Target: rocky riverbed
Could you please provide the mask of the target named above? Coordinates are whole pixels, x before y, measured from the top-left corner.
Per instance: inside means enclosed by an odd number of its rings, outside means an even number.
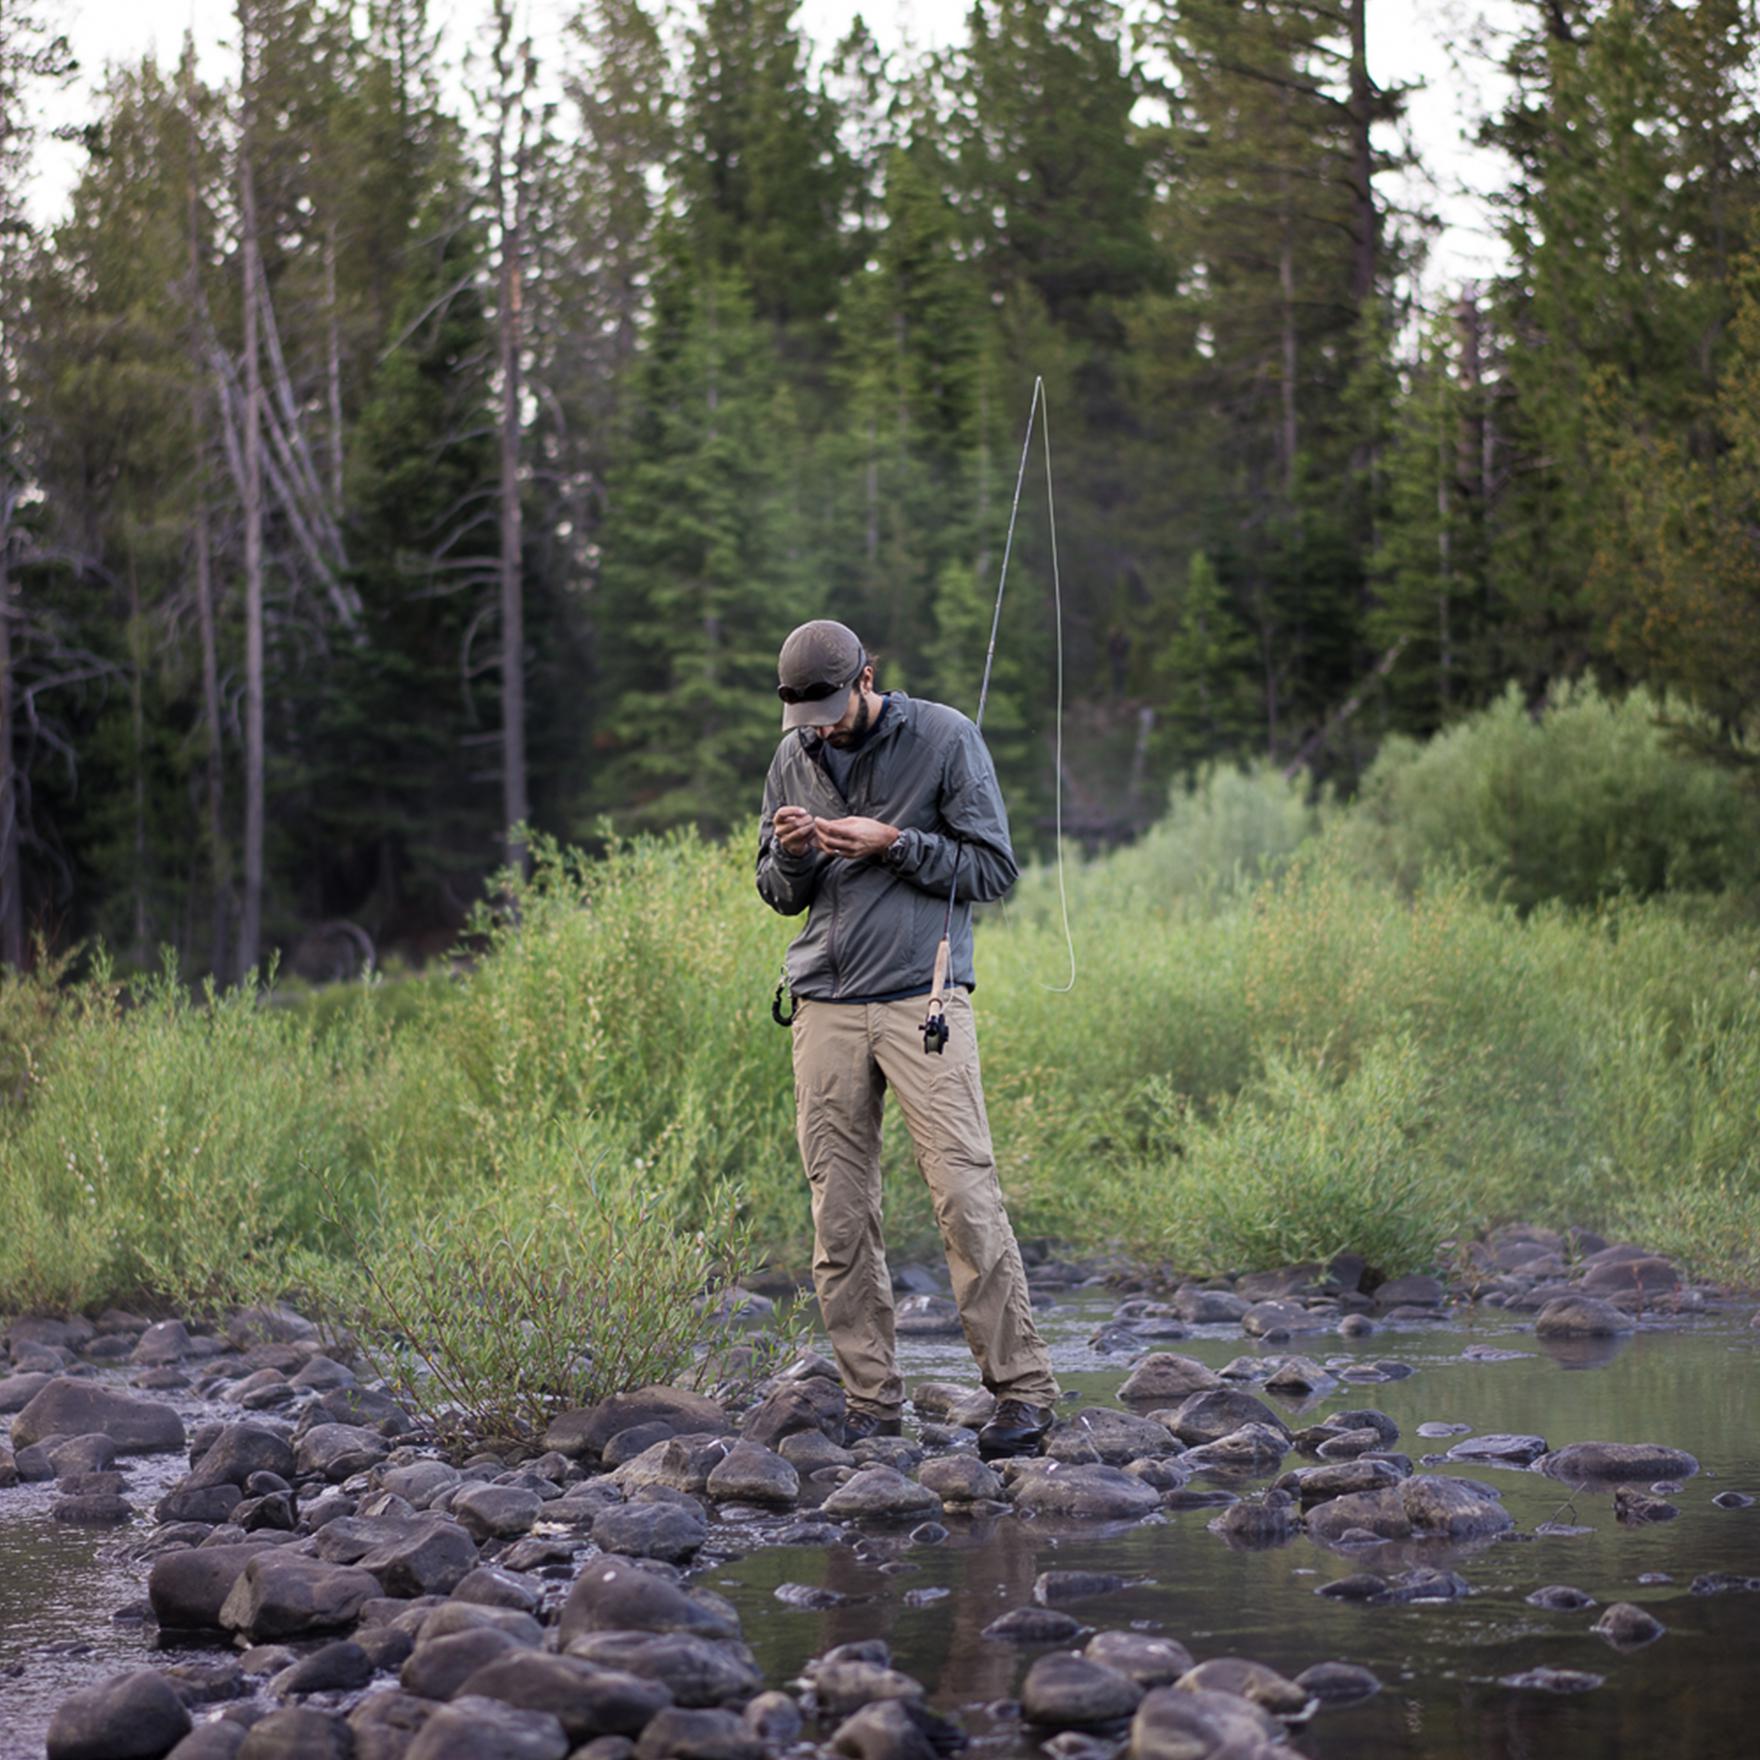
[[[0,1395],[14,1440],[0,1473],[0,1755],[80,1756],[570,1756],[607,1760],[743,1760],[824,1749],[866,1760],[926,1760],[962,1749],[1079,1760],[1278,1756],[1747,1752],[1759,1706],[1748,1660],[1760,1581],[1754,1306],[1683,1285],[1664,1261],[1635,1249],[1514,1229],[1474,1248],[1474,1269],[1454,1287],[1409,1278],[1365,1292],[1355,1260],[1162,1289],[1042,1256],[1032,1274],[1068,1398],[1046,1459],[986,1468],[972,1450],[987,1405],[933,1278],[901,1268],[901,1346],[915,1398],[907,1438],[840,1448],[841,1396],[822,1359],[806,1357],[738,1410],[684,1389],[649,1389],[557,1418],[538,1450],[445,1459],[290,1312],[236,1314],[214,1328],[121,1315],[12,1322]]]

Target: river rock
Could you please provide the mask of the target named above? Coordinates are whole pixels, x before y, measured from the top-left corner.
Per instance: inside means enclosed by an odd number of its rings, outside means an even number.
[[[844,1657],[833,1654],[810,1666],[807,1672],[815,1698],[823,1714],[841,1718],[870,1703],[881,1700],[920,1701],[925,1693],[922,1685],[911,1677],[882,1663],[851,1656]]]
[[[1680,1286],[1679,1274],[1671,1262],[1659,1256],[1640,1256],[1612,1261],[1598,1254],[1588,1265],[1581,1286],[1586,1295],[1622,1302],[1650,1300],[1671,1294]]]
[[[117,1458],[116,1443],[101,1431],[49,1444],[45,1451],[57,1479],[64,1482],[76,1476],[106,1473]]]
[[[1684,1451],[1660,1444],[1640,1443],[1581,1442],[1541,1455],[1534,1464],[1538,1471],[1565,1482],[1683,1480],[1699,1472],[1698,1460]]]
[[[850,1479],[836,1489],[820,1506],[824,1516],[841,1520],[919,1521],[942,1514],[939,1498],[928,1487],[887,1466],[876,1464],[860,1468]]]
[[[1257,1473],[1271,1470],[1280,1464],[1290,1445],[1287,1433],[1282,1428],[1249,1421],[1218,1439],[1191,1448],[1180,1458],[1180,1465],[1192,1471],[1214,1471],[1226,1474]]]
[[[322,1423],[313,1426],[300,1438],[295,1451],[296,1467],[299,1474],[320,1476],[337,1483],[378,1464],[389,1452],[390,1442],[377,1431],[358,1425],[339,1423]]]
[[[282,1435],[259,1424],[229,1423],[222,1426],[206,1449],[196,1459],[184,1483],[191,1488],[228,1484],[243,1488],[255,1473],[269,1472],[290,1481],[299,1470],[294,1449]]]
[[[571,1744],[559,1720],[546,1712],[516,1709],[489,1698],[461,1697],[432,1714],[409,1745],[403,1760],[566,1760]]]
[[[1529,1604],[1555,1611],[1579,1611],[1596,1605],[1596,1599],[1580,1589],[1567,1585],[1548,1585],[1531,1592],[1525,1599]]]
[[[354,1691],[368,1684],[375,1671],[374,1663],[362,1646],[353,1640],[340,1640],[325,1645],[303,1657],[273,1678],[268,1689],[273,1696],[284,1699],[322,1691]]]
[[[559,1630],[560,1643],[565,1650],[574,1638],[595,1632],[679,1632],[712,1638],[736,1636],[736,1626],[724,1615],[698,1601],[683,1589],[627,1561],[609,1556],[590,1563],[575,1583],[562,1609]]]
[[[249,1560],[264,1550],[264,1543],[244,1542],[232,1545],[195,1547],[166,1553],[155,1559],[148,1574],[147,1593],[156,1621],[164,1628],[185,1630],[219,1629],[221,1608]]]
[[[1499,1683],[1511,1688],[1562,1694],[1588,1691],[1602,1686],[1605,1677],[1584,1671],[1541,1666],[1518,1673],[1499,1677]]]
[[[1159,1506],[1160,1496],[1153,1487],[1105,1464],[1067,1465],[1052,1461],[1028,1461],[1014,1479],[1009,1493],[1016,1509],[1023,1514],[1060,1516],[1101,1521],[1137,1519]]]
[[[778,1385],[743,1421],[740,1434],[752,1443],[773,1450],[785,1436],[804,1431],[816,1431],[832,1442],[841,1442],[847,1407],[841,1384],[818,1375]]]
[[[1443,1304],[1446,1293],[1442,1284],[1434,1277],[1423,1274],[1414,1274],[1393,1279],[1378,1286],[1373,1292],[1373,1299],[1378,1309],[1385,1312],[1402,1306],[1438,1309]]]
[[[544,1628],[533,1615],[519,1609],[448,1600],[432,1607],[414,1609],[396,1619],[399,1626],[407,1625],[417,1640],[428,1640],[469,1630],[494,1629],[505,1632],[525,1647],[537,1646],[543,1642]]]
[[[1112,1594],[1125,1587],[1127,1579],[1115,1573],[1084,1570],[1047,1570],[1039,1574],[1034,1583],[1032,1593],[1034,1601],[1045,1607],[1063,1602]]]
[[[951,1298],[937,1294],[922,1293],[905,1297],[896,1304],[894,1323],[897,1334],[902,1337],[953,1338],[961,1335],[962,1326],[957,1305]]]
[[[543,1511],[543,1500],[536,1492],[519,1486],[490,1483],[464,1486],[450,1498],[449,1513],[478,1541],[515,1538],[527,1533]]]
[[[434,1636],[426,1627],[400,1670],[399,1681],[404,1690],[432,1700],[449,1700],[459,1695],[465,1682],[481,1668],[528,1647],[517,1634],[496,1626],[482,1625]]]
[[[1585,1294],[1573,1293],[1547,1302],[1539,1311],[1535,1325],[1536,1334],[1541,1337],[1558,1338],[1611,1337],[1634,1331],[1634,1323],[1629,1316],[1610,1303]]]
[[[1253,1303],[1241,1317],[1240,1324],[1246,1334],[1272,1340],[1324,1330],[1329,1323],[1329,1317],[1311,1311],[1293,1302],[1272,1299]]]
[[[741,1716],[745,1727],[769,1748],[780,1750],[793,1746],[801,1734],[802,1718],[798,1707],[789,1695],[778,1690],[771,1690],[759,1695],[744,1707]]]
[[[1086,1729],[1117,1723],[1133,1714],[1144,1695],[1144,1688],[1129,1676],[1084,1656],[1055,1651],[1036,1659],[1028,1670],[1021,1691],[1022,1714],[1029,1723],[1054,1729]]]
[[[1335,1377],[1309,1358],[1297,1355],[1281,1359],[1264,1384],[1269,1391],[1298,1396],[1326,1390],[1335,1385]]]
[[[660,1683],[670,1692],[675,1703],[692,1709],[748,1699],[762,1689],[762,1678],[748,1655],[738,1648],[683,1633],[652,1634],[632,1631],[584,1632],[567,1641],[565,1651],[601,1669],[617,1671]]]
[[[1128,1677],[1145,1690],[1173,1684],[1193,1667],[1193,1659],[1185,1646],[1172,1639],[1131,1631],[1116,1630],[1099,1632],[1090,1639],[1083,1653],[1088,1658]]]
[[[1171,1352],[1154,1352],[1137,1364],[1118,1390],[1121,1399],[1139,1404],[1184,1400],[1192,1394],[1221,1388],[1224,1384],[1215,1373],[1197,1360]]]
[[[1264,1423],[1288,1436],[1288,1430],[1276,1413],[1262,1401],[1244,1392],[1224,1388],[1198,1392],[1186,1398],[1167,1421],[1167,1428],[1183,1443],[1193,1446],[1214,1442],[1249,1423]]]
[[[180,1321],[173,1319],[150,1324],[141,1334],[130,1353],[131,1361],[148,1367],[178,1363],[192,1353],[193,1342],[186,1326]]]
[[[224,1328],[227,1339],[237,1350],[246,1351],[257,1345],[292,1344],[317,1341],[319,1331],[313,1323],[284,1305],[265,1305],[240,1308],[228,1317]]]
[[[1634,1649],[1642,1647],[1661,1637],[1666,1629],[1652,1614],[1635,1604],[1620,1602],[1607,1607],[1593,1629],[1617,1649]]]
[[[1533,1435],[1494,1433],[1472,1437],[1455,1444],[1447,1450],[1447,1457],[1452,1460],[1522,1467],[1530,1466],[1548,1451],[1544,1437]]]
[[[800,1482],[799,1471],[779,1454],[754,1439],[741,1438],[710,1474],[705,1487],[711,1499],[769,1506],[788,1506],[799,1500]],[[817,1378],[798,1386],[830,1385]]]
[[[634,1459],[616,1468],[610,1479],[627,1496],[649,1486],[660,1486],[695,1496],[706,1494],[708,1478],[734,1445],[727,1434],[683,1433],[649,1447]]]
[[[1078,1460],[1096,1458],[1105,1464],[1121,1466],[1131,1460],[1179,1453],[1180,1447],[1164,1425],[1147,1418],[1105,1408],[1085,1407],[1053,1431],[1045,1453],[1052,1458]],[[1089,1455],[1078,1452],[1085,1444],[1093,1452]]]
[[[1024,1645],[1072,1642],[1088,1629],[1072,1616],[1047,1607],[1035,1606],[1014,1609],[992,1621],[982,1631],[981,1636],[993,1642]]]
[[[1280,1746],[1284,1739],[1284,1728],[1260,1706],[1232,1692],[1185,1689],[1176,1686],[1154,1689],[1141,1701],[1131,1726],[1128,1750],[1129,1760],[1203,1760],[1222,1755],[1256,1756],[1261,1748]]]
[[[404,1498],[418,1510],[425,1509],[434,1498],[462,1481],[462,1475],[456,1467],[438,1459],[424,1459],[399,1467],[383,1467],[375,1471],[375,1480],[385,1491]]]
[[[366,1601],[381,1594],[380,1581],[364,1569],[334,1565],[271,1545],[252,1555],[235,1581],[220,1611],[219,1626],[259,1642],[299,1637],[352,1625]]]
[[[635,1747],[636,1760],[763,1760],[764,1746],[735,1713],[722,1709],[689,1710],[675,1707],[661,1711],[642,1733]]]
[[[72,1694],[58,1705],[49,1724],[46,1747],[48,1760],[160,1760],[191,1728],[190,1714],[169,1683],[155,1670],[142,1667]]]
[[[0,1379],[0,1415],[16,1414],[56,1378],[52,1373],[37,1371],[10,1374]]]
[[[937,1752],[922,1729],[910,1701],[876,1700],[858,1709],[840,1724],[831,1740],[832,1751],[851,1760],[936,1760]]]
[[[1380,1691],[1382,1684],[1372,1671],[1363,1666],[1335,1661],[1326,1661],[1309,1666],[1294,1678],[1294,1685],[1326,1706],[1353,1703],[1372,1696]]]
[[[1319,1504],[1306,1516],[1309,1535],[1323,1541],[1338,1541],[1353,1530],[1364,1530],[1380,1539],[1439,1538],[1461,1541],[1494,1535],[1514,1528],[1513,1518],[1486,1488],[1469,1481],[1430,1475],[1417,1475],[1390,1488],[1344,1495]]]
[[[480,1565],[469,1572],[452,1590],[452,1599],[469,1604],[512,1609],[528,1613],[535,1613],[543,1602],[543,1586],[538,1580],[519,1571],[494,1565]]]
[[[1003,1495],[1002,1481],[989,1465],[969,1454],[955,1454],[925,1461],[919,1470],[919,1482],[941,1499],[944,1504],[957,1505],[999,1500]]]
[[[1179,1318],[1192,1325],[1237,1324],[1251,1305],[1249,1299],[1230,1290],[1209,1289],[1186,1285],[1175,1291],[1170,1303]]]
[[[1272,1490],[1261,1500],[1235,1502],[1207,1524],[1209,1531],[1216,1533],[1237,1550],[1263,1549],[1283,1544],[1294,1538],[1299,1526],[1299,1513],[1293,1499],[1285,1492]]]
[[[14,1448],[21,1450],[53,1436],[72,1438],[100,1432],[109,1437],[120,1453],[129,1454],[181,1450],[186,1440],[182,1420],[171,1406],[86,1379],[56,1377],[39,1389],[12,1419],[11,1436]]]
[[[1398,1485],[1408,1474],[1392,1461],[1376,1458],[1358,1458],[1352,1460],[1296,1469],[1279,1477],[1273,1488],[1288,1491],[1297,1497],[1304,1510],[1343,1495],[1386,1489]]]
[[[238,1750],[239,1760],[352,1760],[354,1749],[351,1731],[344,1717],[314,1707],[304,1706],[278,1709],[252,1724]]]
[[[633,1557],[651,1557],[682,1564],[694,1556],[707,1539],[708,1527],[702,1518],[679,1506],[665,1503],[639,1502],[616,1505],[601,1512],[592,1523],[591,1540],[605,1552]]]
[[[96,1491],[82,1492],[75,1491],[60,1497],[51,1505],[50,1515],[53,1520],[67,1525],[93,1527],[117,1526],[132,1520],[136,1512],[126,1499],[115,1492]]]
[[[235,1760],[248,1732],[244,1724],[218,1718],[196,1726],[170,1750],[167,1760]]]
[[[1250,1659],[1235,1657],[1220,1657],[1201,1662],[1175,1683],[1177,1690],[1189,1692],[1215,1692],[1235,1694],[1278,1718],[1301,1718],[1310,1708],[1309,1695],[1292,1681],[1265,1665]]]
[[[662,1385],[651,1385],[631,1392],[613,1395],[594,1406],[559,1413],[551,1422],[543,1439],[544,1447],[574,1459],[596,1459],[609,1438],[638,1424],[666,1423],[674,1436],[726,1434],[732,1427],[722,1407],[698,1393]]]

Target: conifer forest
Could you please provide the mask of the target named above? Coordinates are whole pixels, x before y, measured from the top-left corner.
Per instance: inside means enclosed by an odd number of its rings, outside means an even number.
[[[1501,102],[1481,127],[1504,178],[1481,222],[1505,241],[1502,273],[1452,287],[1425,270],[1437,218],[1409,199],[1403,119],[1426,95],[1374,78],[1379,0],[979,0],[949,47],[886,52],[860,23],[835,45],[805,36],[792,0],[583,0],[564,32],[531,37],[514,0],[491,0],[466,41],[444,40],[425,0],[239,0],[225,78],[195,56],[112,66],[79,129],[80,173],[60,213],[33,215],[22,191],[72,62],[49,0],[0,7],[0,964],[97,937],[125,962],[235,980],[330,925],[328,962],[449,948],[485,882],[536,831],[586,845],[620,831],[744,826],[778,735],[774,655],[796,621],[834,615],[861,632],[888,685],[974,709],[1029,398],[1043,377],[1054,452],[1064,643],[1064,828],[1096,848],[1159,820],[1178,782],[1217,760],[1254,759],[1348,793],[1389,736],[1429,737],[1516,690],[1531,704],[1571,679],[1655,692],[1705,754],[1751,777],[1760,744],[1760,14],[1752,0],[1532,0],[1495,46]],[[1051,839],[1058,656],[1043,478],[1028,471],[986,727],[1023,848]]]

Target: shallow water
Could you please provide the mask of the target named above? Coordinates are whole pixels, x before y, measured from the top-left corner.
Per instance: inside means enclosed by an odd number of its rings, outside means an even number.
[[[1678,1494],[1679,1520],[1641,1529],[1614,1523],[1610,1492],[1586,1493],[1565,1509],[1566,1489],[1538,1475],[1475,1464],[1437,1468],[1497,1484],[1524,1537],[1550,1518],[1589,1528],[1588,1534],[1497,1542],[1474,1550],[1383,1546],[1343,1557],[1301,1538],[1270,1552],[1234,1552],[1204,1525],[1215,1511],[1189,1510],[1118,1529],[951,1517],[947,1543],[925,1548],[891,1536],[896,1573],[846,1547],[757,1549],[698,1574],[734,1602],[770,1681],[787,1681],[807,1658],[838,1642],[874,1636],[999,1758],[1034,1751],[1031,1734],[984,1708],[1013,1696],[1036,1650],[997,1645],[979,1636],[991,1619],[1030,1600],[1035,1575],[1048,1568],[1106,1569],[1140,1580],[1104,1601],[1064,1603],[1065,1610],[1096,1627],[1133,1625],[1179,1638],[1199,1657],[1248,1654],[1292,1675],[1321,1659],[1352,1661],[1373,1668],[1385,1690],[1357,1707],[1320,1711],[1294,1744],[1313,1759],[1586,1760],[1681,1755],[1710,1760],[1760,1753],[1760,1594],[1690,1595],[1692,1577],[1715,1570],[1760,1576],[1760,1508],[1724,1511],[1710,1501],[1723,1488],[1760,1494],[1760,1339],[1745,1310],[1631,1337],[1586,1367],[1559,1362],[1519,1323],[1487,1316],[1483,1325],[1387,1328],[1366,1341],[1298,1340],[1315,1360],[1400,1358],[1418,1371],[1404,1381],[1342,1387],[1317,1401],[1269,1403],[1310,1423],[1344,1407],[1377,1406],[1398,1420],[1407,1453],[1447,1449],[1414,1433],[1428,1419],[1544,1436],[1553,1447],[1580,1440],[1658,1441],[1690,1450],[1703,1468]],[[67,1529],[49,1519],[50,1485],[0,1491],[0,1760],[39,1756],[52,1708],[66,1692],[152,1659],[151,1627],[112,1616],[144,1595],[146,1565],[128,1556],[146,1529]],[[1040,1316],[1071,1404],[1115,1404],[1127,1359],[1096,1355],[1084,1343],[1113,1302],[1079,1296]],[[1315,1598],[1318,1584],[1363,1568],[1386,1572],[1418,1561],[1459,1570],[1475,1591],[1465,1602],[1372,1608]],[[1669,1631],[1647,1650],[1621,1656],[1590,1631],[1598,1610],[1558,1614],[1526,1606],[1523,1596],[1549,1582],[1648,1607]],[[901,1341],[906,1380],[976,1381],[970,1359],[959,1341]],[[1599,1691],[1565,1697],[1508,1689],[1497,1678],[1542,1663],[1605,1675]],[[148,1508],[184,1464],[178,1455],[128,1462],[131,1502]],[[1218,1367],[1252,1347],[1234,1328],[1214,1328],[1168,1346]],[[783,1582],[833,1588],[855,1599],[829,1611],[796,1611],[773,1597]],[[1469,1343],[1530,1353],[1501,1363],[1462,1358]],[[750,1532],[728,1524],[715,1540],[736,1549]]]
[[[1373,1405],[1395,1417],[1412,1457],[1451,1446],[1414,1434],[1430,1419],[1545,1437],[1553,1447],[1580,1440],[1653,1441],[1686,1448],[1702,1465],[1676,1498],[1678,1520],[1634,1529],[1614,1522],[1611,1489],[1577,1496],[1543,1475],[1474,1463],[1435,1467],[1497,1485],[1522,1537],[1469,1549],[1387,1545],[1338,1555],[1302,1537],[1271,1551],[1237,1552],[1205,1527],[1214,1510],[1174,1512],[1133,1527],[1097,1531],[1005,1518],[947,1523],[953,1536],[941,1546],[898,1545],[909,1572],[889,1574],[845,1548],[760,1550],[705,1576],[740,1608],[748,1638],[773,1679],[832,1643],[879,1635],[891,1644],[896,1665],[926,1682],[932,1700],[1002,1753],[1032,1751],[1031,1734],[982,1708],[1013,1695],[1038,1648],[1023,1650],[982,1639],[981,1629],[1004,1611],[1030,1603],[1033,1579],[1045,1568],[1092,1568],[1141,1580],[1108,1598],[1060,1604],[1084,1624],[1165,1632],[1202,1658],[1248,1655],[1291,1675],[1322,1659],[1366,1664],[1385,1690],[1355,1707],[1321,1710],[1295,1740],[1315,1760],[1467,1760],[1746,1756],[1760,1752],[1760,1594],[1691,1595],[1693,1576],[1720,1570],[1760,1576],[1760,1507],[1724,1511],[1710,1502],[1724,1488],[1760,1494],[1760,1340],[1745,1311],[1617,1341],[1584,1366],[1552,1357],[1518,1321],[1384,1329],[1369,1340],[1299,1340],[1315,1360],[1399,1358],[1418,1371],[1402,1381],[1341,1387],[1319,1400],[1267,1403],[1314,1423],[1333,1410]],[[1126,1362],[1087,1350],[1084,1341],[1112,1304],[1075,1300],[1041,1316],[1065,1386],[1084,1404],[1115,1404]],[[1315,1597],[1317,1585],[1358,1570],[1389,1571],[1417,1562],[1458,1570],[1474,1589],[1466,1601],[1369,1608]],[[1599,1610],[1560,1614],[1525,1605],[1529,1591],[1555,1582],[1647,1607],[1669,1630],[1645,1650],[1621,1655],[1590,1631]],[[904,1345],[907,1384],[926,1378],[972,1381],[972,1368],[959,1341]],[[1542,1664],[1603,1674],[1601,1689],[1568,1697],[1504,1687],[1497,1678]],[[1168,1345],[1218,1368],[1251,1347],[1230,1327]],[[859,1599],[826,1612],[793,1611],[772,1594],[784,1582],[828,1587]],[[1479,1362],[1461,1356],[1470,1343],[1530,1353],[1511,1361]],[[1593,1530],[1573,1537],[1532,1536],[1549,1519]],[[906,1593],[940,1589],[947,1595],[911,1606]],[[1668,1573],[1672,1582],[1643,1585],[1643,1573]]]

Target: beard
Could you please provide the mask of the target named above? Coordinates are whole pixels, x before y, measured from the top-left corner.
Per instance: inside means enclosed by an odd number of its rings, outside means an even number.
[[[855,722],[847,729],[833,730],[825,735],[826,742],[841,750],[859,745],[866,736],[871,726],[872,715],[866,693],[859,698]]]

